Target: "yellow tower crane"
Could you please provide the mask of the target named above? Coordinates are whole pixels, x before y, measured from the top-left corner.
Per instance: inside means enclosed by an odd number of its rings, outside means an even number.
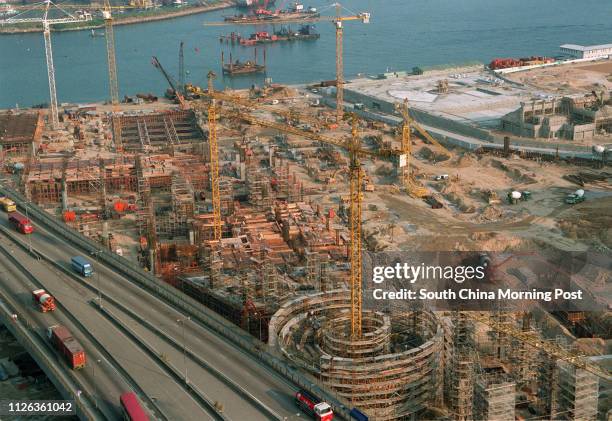
[[[304,131],[297,128],[280,123],[260,119],[246,113],[240,113],[239,118],[252,124],[276,129],[282,132],[291,134],[343,148],[349,152],[350,213],[349,218],[350,244],[350,282],[351,304],[351,340],[360,340],[362,333],[362,226],[362,203],[363,195],[361,187],[363,180],[363,171],[361,167],[360,157],[365,156],[397,160],[402,160],[401,151],[386,149],[376,151],[363,149],[362,150],[357,128],[357,118],[353,114],[351,136],[346,142],[327,136]]]
[[[332,21],[334,23],[336,30],[336,106],[337,114],[336,119],[338,124],[342,120],[344,112],[344,99],[343,90],[344,84],[343,61],[343,21],[360,20],[364,23],[369,23],[370,19],[370,13],[366,12],[359,13],[351,16],[340,16],[341,8],[342,7],[340,3],[335,3],[336,11],[336,16],[332,17],[321,17],[320,20]]]
[[[336,104],[337,114],[336,119],[338,124],[342,120],[344,112],[343,103],[344,103],[343,88],[344,84],[343,65],[343,22],[355,20],[359,20],[363,23],[369,23],[371,14],[368,12],[363,12],[348,16],[341,16],[342,5],[339,3],[334,3],[336,10],[336,16],[324,16],[300,20],[304,22],[329,21],[335,24],[336,32]],[[262,22],[230,22],[209,22],[204,25],[215,26],[241,24],[259,24]],[[282,20],[275,20],[274,23],[287,23],[291,21]]]
[[[208,109],[208,123],[209,133],[208,138],[209,142],[210,164],[210,174],[213,210],[213,226],[214,240],[217,241],[221,239],[222,235],[221,212],[220,192],[219,181],[219,162],[217,136],[216,103],[213,81],[216,75],[211,71],[207,74],[208,84],[208,94],[210,97],[210,103]]]
[[[403,184],[409,194],[414,197],[421,198],[429,194],[428,190],[421,185],[413,176],[411,172],[410,165],[412,149],[411,136],[411,130],[413,127],[431,144],[440,152],[449,157],[452,154],[435,139],[421,126],[410,116],[408,105],[408,101],[404,100],[402,104],[396,104],[396,108],[402,116],[403,120],[402,124],[401,145],[402,152],[405,157],[405,161],[400,164],[402,173],[401,176]]]

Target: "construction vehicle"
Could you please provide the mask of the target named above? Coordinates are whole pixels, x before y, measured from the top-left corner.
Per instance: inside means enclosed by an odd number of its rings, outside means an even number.
[[[519,202],[517,201],[526,201],[530,199],[531,197],[531,192],[529,191],[519,191],[515,190],[507,193],[507,197],[509,205],[510,204],[515,204]]]
[[[574,192],[575,193],[568,194],[565,198],[564,202],[567,204],[575,204],[579,203],[584,202],[585,198],[584,193],[585,193],[583,189],[579,189]]]
[[[32,297],[34,302],[42,312],[54,311],[56,308],[54,297],[52,296],[43,289],[37,289],[32,291]]]
[[[1,197],[0,200],[0,205],[4,211],[8,213],[17,211],[17,207],[14,201],[6,197]]]
[[[162,74],[170,86],[170,88],[165,95],[170,99],[175,99],[179,104],[181,109],[186,109],[187,107],[184,96],[179,89],[177,83],[170,74],[168,74],[159,61],[156,56],[152,56],[152,62],[153,66],[157,68]]]
[[[334,417],[334,415],[331,406],[317,397],[304,390],[296,391],[294,398],[296,405],[313,418],[318,421],[331,421]]]
[[[80,369],[85,367],[86,363],[86,355],[84,350],[80,343],[73,337],[71,333],[66,327],[59,325],[55,325],[47,328],[47,335],[53,345],[62,355],[72,369]]]
[[[9,221],[14,227],[17,231],[23,234],[30,234],[34,232],[34,228],[30,220],[25,216],[17,212],[13,212],[9,214]]]
[[[498,195],[496,191],[492,190],[488,190],[485,194],[486,194],[487,201],[489,205],[501,204],[501,200]]]

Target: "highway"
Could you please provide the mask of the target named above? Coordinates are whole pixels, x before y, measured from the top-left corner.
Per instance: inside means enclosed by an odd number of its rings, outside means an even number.
[[[16,247],[14,253],[20,254],[19,258],[57,299],[85,325],[154,402],[168,419],[192,419],[197,413],[197,419],[209,419],[210,415],[187,391],[184,377],[186,372],[189,386],[222,409],[222,415],[231,420],[303,419],[304,415],[293,404],[292,395],[296,387],[257,360],[207,328],[189,319],[183,314],[89,257],[94,263],[95,276],[83,279],[71,272],[69,258],[80,253],[36,225],[36,233],[27,237],[12,231],[11,237],[27,245],[30,241],[33,249],[49,257],[58,267],[35,259]],[[112,400],[125,385],[112,383],[112,373],[108,371],[106,380],[96,371],[96,384],[109,414],[117,410],[117,399]],[[180,376],[182,382],[177,382],[145,350],[137,345],[140,340]],[[102,308],[92,305],[91,301],[98,303],[97,287],[102,295]],[[22,300],[30,300],[28,288],[21,286],[21,294],[27,294]],[[118,331],[117,325],[124,325],[130,332]],[[0,223],[11,230],[5,218],[0,218]],[[94,355],[95,360],[105,360]]]
[[[168,393],[177,398],[172,406],[182,410],[163,410],[164,414],[158,414],[159,419],[178,419],[178,417],[196,413],[203,413],[202,419],[213,419],[174,382],[166,376],[156,363],[120,332],[117,328],[94,311],[90,304],[86,288],[73,284],[64,276],[45,264],[34,259],[20,248],[8,246],[14,257],[18,259],[66,311],[77,317],[88,334],[78,327],[61,308],[49,313],[41,313],[33,306],[30,294],[35,285],[20,271],[3,258],[1,265],[2,269],[1,283],[10,296],[16,299],[25,313],[36,322],[40,334],[44,336],[46,327],[58,324],[66,326],[85,349],[88,359],[86,368],[72,372],[89,394],[94,396],[106,419],[121,418],[119,399],[121,393],[131,390],[130,382],[118,373],[114,365],[90,338],[89,334],[93,335],[102,344],[104,348],[129,374],[130,378],[138,383],[149,397],[162,393]],[[5,235],[0,235],[3,248],[9,241]],[[58,364],[67,365],[58,355]],[[155,415],[155,409],[149,407],[149,412]]]

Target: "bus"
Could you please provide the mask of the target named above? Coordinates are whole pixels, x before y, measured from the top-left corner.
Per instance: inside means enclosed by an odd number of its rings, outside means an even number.
[[[124,392],[120,397],[121,408],[123,415],[123,419],[127,421],[150,421],[148,416],[142,407],[135,393],[131,392]]]
[[[34,229],[32,224],[30,220],[23,215],[17,212],[13,212],[9,214],[9,221],[15,228],[19,232],[23,234],[29,234],[33,233]]]

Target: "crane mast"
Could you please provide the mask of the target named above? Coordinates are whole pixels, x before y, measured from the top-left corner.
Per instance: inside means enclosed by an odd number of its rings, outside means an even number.
[[[343,87],[344,83],[343,76],[343,24],[340,15],[340,4],[336,3],[336,14],[337,16],[335,21],[336,31],[336,99],[337,111],[336,120],[338,124],[341,121],[343,116],[344,110]]]
[[[113,105],[117,105],[119,101],[118,85],[115,52],[115,46],[113,26],[113,21],[110,4],[109,0],[105,0],[103,14],[105,28],[105,32],[107,56],[109,79],[109,83],[111,102]]]
[[[55,72],[53,58],[51,39],[50,26],[49,22],[47,20],[47,12],[45,12],[45,16],[43,22],[43,31],[48,78],[50,97],[50,116],[49,121],[53,130],[59,127],[58,107],[55,79]]]
[[[179,57],[179,85],[178,87],[183,95],[186,95],[185,83],[185,79],[184,56],[184,42],[182,41],[180,42]]]
[[[350,212],[349,219],[350,241],[350,280],[351,302],[351,339],[354,340],[360,339],[362,334],[362,253],[361,230],[362,202],[362,190],[363,176],[359,156],[360,143],[357,133],[357,119],[353,117],[351,136],[349,147],[350,160],[349,169],[350,195]]]
[[[207,75],[208,81],[208,93],[210,96],[210,104],[208,110],[209,145],[210,159],[210,167],[211,187],[213,211],[213,226],[214,240],[217,241],[221,239],[222,235],[221,210],[219,184],[219,162],[217,136],[216,113],[216,101],[213,95],[214,91],[213,82],[215,75],[211,70]]]

